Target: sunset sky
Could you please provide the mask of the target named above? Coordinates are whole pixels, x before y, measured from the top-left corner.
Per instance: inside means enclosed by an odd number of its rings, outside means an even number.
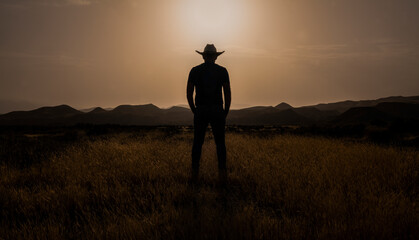
[[[231,82],[233,108],[258,105],[274,105],[284,102],[297,106],[345,100],[373,99],[382,97],[399,95],[406,96],[419,95],[419,1],[415,0],[0,0],[0,100],[21,101],[42,105],[68,104],[79,109],[96,106],[113,107],[122,104],[140,104],[153,103],[161,108],[186,103],[186,82],[190,69],[202,62],[202,58],[194,50],[202,50],[207,43],[213,43],[219,51],[226,51],[216,62],[229,70]]]

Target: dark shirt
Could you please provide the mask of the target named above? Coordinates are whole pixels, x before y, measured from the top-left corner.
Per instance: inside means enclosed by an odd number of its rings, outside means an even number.
[[[229,76],[226,68],[223,67],[216,64],[204,63],[193,68],[190,72],[188,81],[191,81],[195,87],[196,90],[195,103],[196,106],[212,105],[223,105],[222,92],[222,87],[225,83],[229,83]]]

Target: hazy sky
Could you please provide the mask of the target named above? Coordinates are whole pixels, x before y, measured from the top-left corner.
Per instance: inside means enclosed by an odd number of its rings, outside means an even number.
[[[138,104],[153,103],[161,107],[186,103],[186,84],[188,73],[192,67],[201,63],[203,59],[194,50],[202,50],[207,43],[214,43],[218,50],[226,52],[216,61],[229,69],[232,88],[233,107],[253,105],[275,105],[283,101],[297,106],[351,99],[371,99],[393,95],[419,95],[419,1],[415,0],[0,0],[0,99],[33,102],[46,105],[68,104],[78,108],[95,106],[110,107],[122,104]]]

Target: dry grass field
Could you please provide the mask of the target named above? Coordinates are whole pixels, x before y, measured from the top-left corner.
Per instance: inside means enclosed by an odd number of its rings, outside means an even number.
[[[229,181],[226,187],[218,186],[215,146],[209,133],[203,149],[200,182],[194,185],[189,183],[190,154],[192,139],[191,132],[168,133],[162,130],[128,132],[112,133],[96,136],[76,136],[76,140],[68,141],[40,135],[2,136],[0,147],[0,239],[416,239],[419,235],[419,153],[417,149],[376,145],[345,140],[289,135],[253,135],[249,133],[227,133],[226,140],[227,146]]]

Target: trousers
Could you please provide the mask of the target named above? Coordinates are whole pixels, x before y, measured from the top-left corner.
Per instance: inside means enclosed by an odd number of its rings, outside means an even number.
[[[212,125],[211,126],[216,146],[218,162],[218,166],[219,170],[226,170],[226,157],[225,134],[225,114],[222,105],[207,105],[205,106],[197,106],[194,116],[194,137],[192,151],[192,169],[194,172],[198,172],[202,149],[208,124]]]

